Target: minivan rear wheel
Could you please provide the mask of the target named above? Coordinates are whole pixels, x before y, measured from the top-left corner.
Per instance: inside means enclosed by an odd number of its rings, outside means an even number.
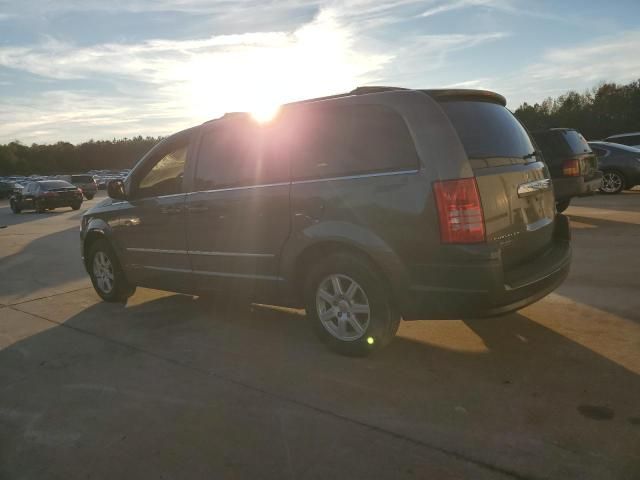
[[[135,287],[129,284],[121,268],[116,255],[108,241],[103,239],[98,239],[90,246],[88,257],[88,268],[91,280],[95,290],[102,299],[108,302],[121,302],[125,300],[135,293]]]
[[[396,334],[400,320],[400,316],[395,307],[383,278],[369,261],[356,255],[341,253],[332,255],[313,265],[308,273],[305,288],[305,302],[307,314],[317,334],[330,348],[339,353],[352,356],[364,356],[388,344]]]

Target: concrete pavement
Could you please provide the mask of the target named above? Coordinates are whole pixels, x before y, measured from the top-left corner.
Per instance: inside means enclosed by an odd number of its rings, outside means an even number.
[[[574,239],[574,262],[569,279],[556,293],[517,313],[493,319],[454,321],[403,322],[397,339],[386,349],[366,359],[342,358],[326,350],[313,336],[302,312],[232,303],[213,303],[182,295],[139,288],[126,306],[100,303],[78,259],[79,213],[61,209],[53,213],[12,215],[4,202],[0,208],[0,264],[0,478],[351,478],[639,478],[640,474],[640,255],[640,191],[617,196],[580,199],[570,208]]]

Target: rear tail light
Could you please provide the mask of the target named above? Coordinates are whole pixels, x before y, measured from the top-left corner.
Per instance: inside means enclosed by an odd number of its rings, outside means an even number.
[[[433,186],[439,217],[441,243],[479,243],[485,241],[485,229],[482,206],[475,177],[435,182]]]
[[[563,162],[562,166],[563,176],[580,176],[580,163],[579,159],[568,159]]]

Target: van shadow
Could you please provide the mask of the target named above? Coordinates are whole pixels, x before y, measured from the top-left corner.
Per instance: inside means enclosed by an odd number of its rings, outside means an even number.
[[[21,301],[28,297],[32,298],[40,296],[49,292],[62,292],[78,287],[78,282],[88,278],[80,260],[78,230],[75,226],[34,239],[18,252],[0,258],[0,303],[12,303]],[[69,248],[69,245],[78,245],[77,249]],[[1,235],[9,230],[0,230]]]
[[[56,417],[37,420],[39,432],[56,427],[59,434],[73,431],[97,444],[111,445],[112,439],[127,434],[127,424],[136,423],[150,438],[163,435],[162,426],[166,418],[180,417],[182,429],[191,429],[206,417],[188,413],[190,401],[215,402],[218,417],[232,407],[227,395],[231,388],[302,406],[398,432],[446,450],[467,452],[529,473],[538,478],[628,478],[639,460],[635,449],[640,433],[632,420],[639,417],[640,379],[638,375],[517,313],[498,318],[457,322],[426,322],[401,328],[400,335],[390,346],[365,359],[344,358],[329,352],[312,334],[305,316],[298,312],[270,309],[231,301],[214,304],[187,296],[173,295],[135,305],[97,304],[77,312],[62,325],[37,333],[0,351],[0,377],[8,380],[0,398],[0,413],[19,407],[34,412],[55,408]],[[38,446],[24,432],[31,417],[14,414],[6,437],[15,445],[6,463],[29,470],[29,450],[45,451],[53,466],[68,460],[77,463],[90,461],[92,452],[80,447],[60,455],[60,445]],[[186,461],[203,445],[172,443],[164,453]],[[465,349],[456,339],[470,331],[480,338],[481,349]],[[604,422],[588,418],[591,407],[613,412]],[[144,421],[128,416],[144,403]],[[125,450],[111,449],[108,456],[116,463]],[[244,404],[248,415],[256,415],[257,404]],[[151,457],[137,457],[144,467]],[[111,422],[116,433],[104,429]],[[255,440],[248,434],[246,448]]]

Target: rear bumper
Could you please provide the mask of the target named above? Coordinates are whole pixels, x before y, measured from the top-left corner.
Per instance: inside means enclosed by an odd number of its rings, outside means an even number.
[[[555,196],[557,201],[565,200],[574,197],[594,195],[599,190],[602,180],[602,172],[598,171],[597,173],[588,178],[582,177],[564,177],[552,178]]]
[[[499,257],[472,264],[448,265],[439,269],[438,276],[449,279],[455,279],[462,285],[456,288],[419,284],[411,285],[407,294],[399,302],[402,315],[405,320],[436,318],[441,319],[454,319],[474,317],[486,317],[499,315],[520,309],[542,298],[557,288],[568,275],[571,261],[570,232],[567,218],[559,214],[556,219],[556,230],[552,247],[524,264],[505,272]]]
[[[42,204],[45,208],[50,208],[69,207],[78,203],[82,203],[82,197],[76,197],[78,198],[52,199],[46,199],[40,200]]]

